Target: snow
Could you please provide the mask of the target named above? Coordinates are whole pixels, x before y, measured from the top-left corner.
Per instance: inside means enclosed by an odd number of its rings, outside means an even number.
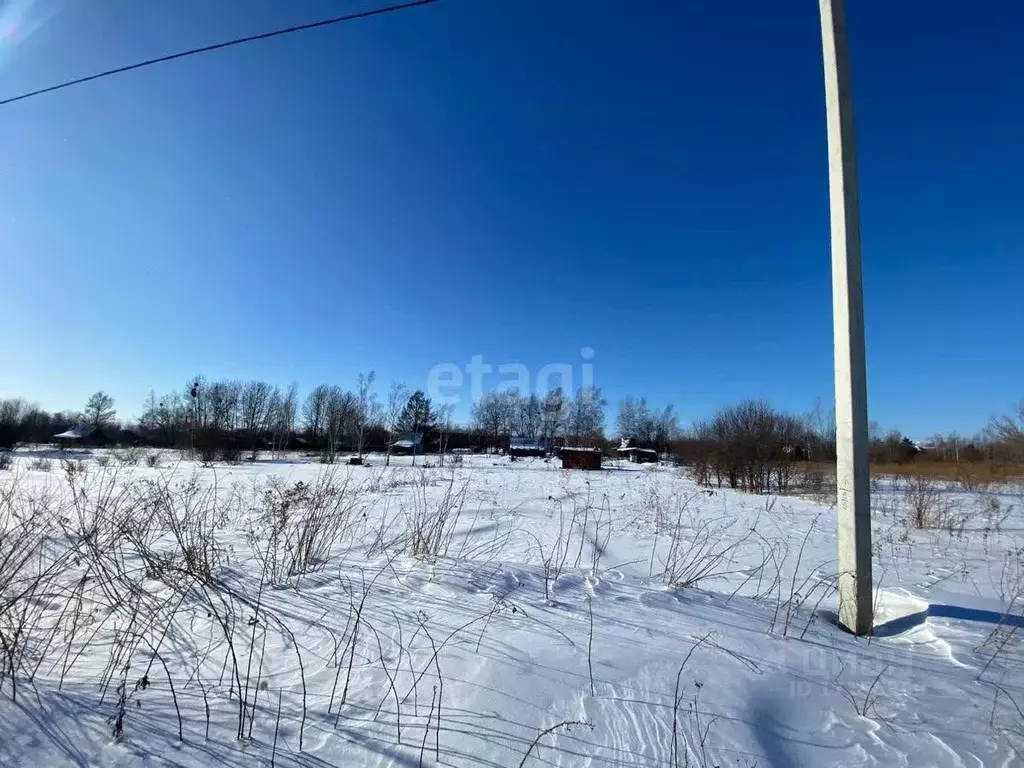
[[[873,498],[877,634],[857,639],[834,625],[835,513],[827,501],[749,495],[695,486],[679,469],[612,461],[602,472],[562,471],[555,462],[468,455],[455,467],[412,466],[413,457],[368,456],[366,466],[329,468],[297,458],[207,469],[165,453],[162,468],[98,466],[99,450],[85,459],[86,473],[40,472],[21,451],[12,472],[0,473],[0,521],[10,532],[48,505],[62,511],[48,538],[49,552],[66,551],[54,588],[23,607],[37,618],[15,694],[8,671],[0,689],[0,766],[519,766],[640,766],[1007,766],[1023,764],[1024,652],[1019,643],[1024,511],[1019,489],[1002,487],[970,495],[946,488],[945,499],[962,514],[941,530],[907,528],[904,491],[882,482]],[[178,592],[165,573],[139,568],[131,544],[122,539],[124,579],[140,588],[128,601],[112,602],[98,583],[81,582],[88,546],[69,553],[76,515],[137,499],[145,487],[181,499],[215,499],[219,515],[212,530],[221,556],[214,583]],[[327,471],[345,489],[344,526],[328,558],[306,572],[262,585],[267,500],[300,482],[314,488]],[[440,509],[449,511],[443,554],[413,554],[411,527]],[[156,506],[138,505],[142,520],[153,520],[154,550],[175,551]],[[254,714],[238,735],[239,689]],[[123,731],[114,737],[121,680],[125,697]]]
[[[53,439],[58,440],[75,440],[82,439],[89,436],[94,431],[92,427],[73,427],[63,432],[55,435],[54,434]]]
[[[543,441],[539,439],[522,437],[513,437],[509,439],[511,448],[539,448],[543,447]]]

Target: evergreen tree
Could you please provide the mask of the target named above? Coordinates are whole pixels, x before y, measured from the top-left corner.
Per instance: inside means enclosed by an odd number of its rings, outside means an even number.
[[[408,399],[397,422],[397,432],[410,434],[427,433],[435,427],[437,417],[431,406],[431,402],[422,390],[416,390]]]
[[[114,399],[102,390],[93,394],[86,403],[85,415],[88,426],[98,429],[113,423],[116,412],[114,408]]]

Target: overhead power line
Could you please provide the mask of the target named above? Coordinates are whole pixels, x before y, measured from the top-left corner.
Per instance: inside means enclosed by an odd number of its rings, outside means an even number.
[[[336,24],[380,15],[437,2],[437,0],[413,0],[409,2],[354,13],[235,39],[211,45],[195,48],[78,78],[12,97],[0,100],[0,106],[87,82],[173,60],[256,41],[281,36]]]

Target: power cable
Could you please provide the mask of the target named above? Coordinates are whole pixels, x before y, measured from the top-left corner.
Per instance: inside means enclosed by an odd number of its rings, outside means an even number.
[[[0,106],[83,83],[173,60],[251,42],[285,35],[354,20],[377,16],[414,7],[434,3],[438,0],[414,0],[408,2],[345,15],[235,39],[159,57],[79,78],[0,100]]]

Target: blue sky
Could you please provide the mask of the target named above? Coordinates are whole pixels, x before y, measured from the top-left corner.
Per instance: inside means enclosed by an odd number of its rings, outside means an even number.
[[[470,362],[580,365],[580,349],[592,347],[595,380],[613,404],[628,393],[676,406],[685,422],[744,397],[759,397],[799,413],[833,396],[826,155],[819,25],[816,3],[517,0],[444,0],[430,6],[173,62],[0,107],[0,249],[4,277],[0,396],[23,395],[51,409],[79,408],[96,388],[113,393],[122,415],[136,414],[148,392],[179,388],[190,375],[352,385],[361,369],[421,387],[435,364]],[[870,418],[912,434],[975,430],[1024,396],[1024,150],[1024,64],[1012,34],[1024,24],[1024,5],[1008,2],[969,4],[860,0],[848,8],[860,153]],[[0,3],[0,97],[176,50],[368,7],[371,3],[256,0],[9,2]]]

